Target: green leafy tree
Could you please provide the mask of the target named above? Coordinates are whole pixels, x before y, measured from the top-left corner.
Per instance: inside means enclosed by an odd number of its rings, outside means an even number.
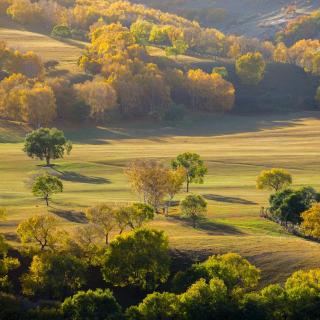
[[[169,275],[169,270],[170,260],[168,250],[168,240],[162,231],[143,229],[138,229],[131,233],[119,236],[113,241],[112,241],[107,249],[104,264],[102,271],[105,281],[116,286],[122,286],[133,285],[138,286],[143,289],[153,289],[166,281]]]
[[[240,57],[236,61],[236,72],[239,77],[243,83],[250,85],[255,85],[259,84],[262,80],[265,72],[266,64],[261,53],[259,51],[254,53],[248,53]]]
[[[141,44],[145,45],[148,43],[150,35],[151,30],[153,26],[151,23],[145,20],[137,20],[137,21],[130,25],[130,31],[134,36],[137,42]]]
[[[126,312],[126,318],[129,320],[166,320],[176,320],[183,319],[180,300],[178,296],[172,293],[165,292],[163,293],[155,292],[150,294],[137,306],[130,307]]]
[[[178,155],[176,159],[172,160],[171,165],[173,169],[178,169],[176,168],[183,167],[185,170],[186,177],[185,179],[187,186],[187,192],[189,192],[189,187],[190,183],[194,182],[195,183],[203,183],[203,181],[204,177],[207,172],[207,169],[203,161],[198,154],[188,152]]]
[[[289,319],[300,319],[304,320],[313,319],[318,319],[320,316],[319,302],[320,288],[319,277],[320,279],[320,269],[314,269],[308,271],[300,270],[292,274],[287,280],[284,287],[288,298],[288,305],[290,317]]]
[[[64,154],[69,154],[72,148],[71,142],[66,139],[63,132],[55,128],[42,128],[35,130],[28,134],[25,139],[24,150],[28,156],[33,158],[35,157],[41,160],[46,160],[46,165],[50,167],[50,159],[56,159],[63,158]]]
[[[35,196],[40,197],[45,200],[47,206],[49,206],[49,199],[50,201],[52,195],[54,194],[63,192],[63,184],[61,180],[58,177],[47,174],[44,174],[44,175],[37,177],[34,182],[32,186],[32,192]]]
[[[135,203],[129,206],[116,208],[116,219],[121,233],[127,226],[133,230],[139,228],[141,228],[144,223],[148,221],[153,220],[154,216],[154,210],[152,206],[142,203]]]
[[[11,270],[18,268],[20,265],[20,263],[18,259],[14,258],[8,256],[8,251],[9,247],[4,238],[1,234],[0,236],[0,290],[5,291],[5,290],[9,290],[11,288],[11,284],[9,280],[8,273]]]
[[[71,31],[68,26],[64,25],[55,25],[52,30],[51,35],[51,36],[61,38],[70,38],[71,36]]]
[[[200,279],[195,283],[183,294],[181,296],[182,311],[184,315],[184,319],[189,320],[199,320],[222,319],[226,319],[231,313],[231,305],[228,298],[228,293],[227,288],[222,280],[218,279],[211,279],[208,285],[204,279]]]
[[[57,234],[57,230],[58,222],[56,218],[50,215],[36,215],[38,216],[33,216],[23,221],[18,225],[17,232],[23,244],[24,243],[34,243],[40,246],[41,252],[47,248],[53,249],[58,240]]]
[[[198,195],[189,195],[181,202],[180,206],[182,214],[191,219],[192,221],[193,226],[195,229],[199,220],[206,214],[207,210],[207,203],[202,196]]]
[[[96,289],[98,290],[78,291],[74,296],[66,298],[63,303],[61,307],[65,318],[75,320],[113,320],[122,319],[121,308],[114,297],[112,293],[109,289],[104,290],[100,289]]]
[[[174,277],[173,284],[176,291],[182,292],[188,288],[193,283],[202,278],[208,282],[212,279],[217,278],[223,280],[223,281],[230,292],[235,291],[237,292],[242,291],[247,291],[255,288],[258,284],[260,277],[260,270],[239,255],[234,253],[229,253],[222,255],[210,256],[205,262],[193,264],[188,270],[182,272],[178,272]]]
[[[285,189],[270,196],[269,202],[270,204],[270,213],[283,224],[287,225],[288,221],[294,224],[299,224],[301,221],[301,214],[305,211],[309,209],[314,203],[319,201],[320,197],[320,194],[315,191],[312,187],[304,187],[298,190]]]
[[[188,44],[183,40],[177,40],[175,41],[174,41],[172,46],[170,47],[166,47],[165,52],[167,56],[173,56],[173,54],[176,58],[179,55],[185,54],[188,49]]]
[[[85,281],[86,268],[82,261],[73,256],[66,254],[60,254],[46,253],[39,255],[34,255],[28,273],[24,274],[21,279],[22,289],[23,294],[30,296],[38,296],[57,299],[61,299],[74,293],[78,290],[85,284],[86,280]]]
[[[256,184],[258,189],[266,189],[273,190],[276,192],[292,184],[292,177],[289,172],[283,169],[275,168],[271,168],[273,169],[262,171],[258,177],[257,180]]]

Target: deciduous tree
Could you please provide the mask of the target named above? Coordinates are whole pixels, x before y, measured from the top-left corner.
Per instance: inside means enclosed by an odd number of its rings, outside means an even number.
[[[40,197],[45,200],[47,206],[49,206],[49,202],[53,194],[59,193],[63,192],[63,184],[61,180],[57,177],[52,175],[46,174],[37,177],[33,183],[32,188],[32,192],[35,196]]]
[[[308,236],[311,236],[315,238],[320,238],[320,204],[316,203],[309,209],[301,214],[302,220],[301,226],[301,230]]]
[[[176,159],[172,160],[171,164],[172,168],[176,170],[180,167],[184,168],[185,170],[185,179],[187,187],[187,192],[189,192],[189,187],[190,183],[203,183],[203,181],[204,177],[207,172],[207,168],[204,163],[204,162],[200,157],[200,155],[193,153],[188,152],[178,155]]]
[[[72,149],[72,143],[66,139],[63,132],[55,128],[40,128],[40,129],[33,131],[25,137],[24,151],[28,156],[33,158],[35,157],[41,160],[46,159],[46,165],[49,166],[51,159],[56,159],[63,158],[64,154],[69,154]]]
[[[236,61],[236,72],[239,77],[243,83],[250,85],[255,85],[259,84],[262,80],[265,72],[266,64],[261,53],[259,51],[254,53],[248,53],[240,57]]]
[[[46,253],[39,255],[34,255],[28,272],[21,277],[22,291],[26,296],[38,296],[42,298],[62,299],[74,293],[84,285],[86,281],[85,275],[86,269],[85,265],[78,259],[70,255],[65,254]]]
[[[276,192],[292,184],[292,177],[290,173],[286,170],[284,169],[275,168],[271,168],[273,169],[262,171],[258,177],[257,180],[256,184],[258,189],[267,189],[272,190]]]
[[[181,202],[180,206],[182,214],[191,219],[194,228],[196,228],[197,224],[198,221],[206,214],[207,210],[207,204],[205,200],[199,195],[189,195]]]
[[[144,289],[154,289],[160,284],[165,282],[169,275],[169,268],[170,260],[168,250],[168,240],[162,231],[143,229],[139,229],[131,233],[119,236],[113,241],[107,249],[104,265],[102,271],[105,281],[116,286],[121,286],[134,285]]]
[[[115,228],[117,222],[116,220],[115,209],[107,204],[100,204],[95,206],[88,209],[86,213],[87,218],[91,222],[99,228],[100,228],[104,231],[105,239],[105,243],[108,244],[109,242],[109,235],[111,231]]]
[[[17,232],[23,244],[24,243],[33,243],[39,246],[41,251],[42,251],[48,248],[52,249],[56,245],[58,240],[57,235],[57,226],[58,224],[57,219],[52,216],[48,215],[36,215],[38,216],[33,216],[23,221],[18,225]]]
[[[102,290],[101,288],[96,290],[80,291],[71,297],[65,299],[61,306],[64,315],[67,319],[78,320],[87,320],[91,319],[100,320],[120,320],[122,317],[121,307],[117,302],[112,293],[109,289]]]
[[[163,199],[167,193],[168,189],[168,169],[160,162],[149,160],[140,160],[131,163],[129,167],[125,171],[131,183],[133,190],[142,196],[143,200],[154,207],[155,211],[157,211]]]

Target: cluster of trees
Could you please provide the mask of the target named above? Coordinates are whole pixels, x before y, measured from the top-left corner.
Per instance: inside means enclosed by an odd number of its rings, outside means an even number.
[[[17,50],[10,49],[4,41],[0,41],[0,70],[7,72],[8,74],[19,73],[24,75],[30,78],[41,77],[44,72],[44,67],[42,62],[40,58],[35,53],[31,51],[24,53]]]
[[[257,180],[257,187],[260,189],[267,189],[273,191],[269,199],[269,207],[267,211],[267,217],[279,223],[284,226],[289,230],[297,234],[319,240],[320,238],[320,194],[313,188],[309,186],[303,187],[299,189],[291,189],[292,179],[290,173],[283,169],[273,168],[273,169],[262,171]]]
[[[12,74],[12,75],[4,79],[0,82],[0,93],[2,98],[0,102],[0,118],[21,121],[29,123],[35,127],[39,127],[42,125],[46,125],[52,122],[56,117],[56,101],[54,93],[51,87],[44,83],[36,80],[30,79],[21,74]]]
[[[64,78],[44,78],[44,65],[33,52],[23,53],[9,49],[4,43],[0,43],[0,68],[13,77],[20,73],[30,78],[38,78],[27,85],[29,94],[20,95],[24,91],[0,84],[8,97],[0,108],[0,117],[13,120],[26,121],[35,126],[46,125],[58,117],[70,120],[92,119],[99,122],[117,117],[149,116],[157,119],[178,120],[182,118],[185,108],[196,111],[225,112],[232,109],[235,99],[235,87],[226,79],[227,75],[219,73],[215,68],[211,74],[200,70],[174,69],[167,59],[157,59],[148,54],[147,45],[151,45],[163,47],[167,55],[177,55],[185,52],[207,54],[235,60],[235,70],[242,83],[249,85],[257,85],[263,79],[267,62],[293,63],[316,75],[320,75],[319,40],[301,40],[288,47],[281,41],[276,46],[272,42],[231,35],[227,36],[215,29],[199,27],[199,24],[178,16],[124,1],[67,1],[41,0],[33,2],[28,0],[1,0],[0,5],[0,13],[9,15],[20,23],[27,24],[37,23],[50,30],[53,37],[65,37],[85,35],[92,40],[86,51],[79,59],[79,66],[87,73],[90,80],[75,84]],[[315,98],[320,99],[320,89]]]
[[[172,49],[167,52],[176,52],[177,47],[184,48],[181,53],[187,49],[201,53],[233,57],[252,51],[260,51],[268,56],[272,47],[270,42],[262,42],[258,40],[244,37],[228,36],[213,28],[203,28],[193,19],[192,21],[177,15],[168,13],[138,4],[134,4],[127,1],[103,1],[99,0],[91,1],[65,1],[41,0],[33,2],[29,0],[1,0],[0,7],[0,14],[7,15],[20,24],[40,26],[46,30],[51,29],[54,36],[63,37],[86,38],[91,26],[102,21],[109,23],[115,22],[130,27],[133,33],[139,42],[148,43],[156,45],[164,45]],[[206,10],[205,14],[209,16],[217,13],[214,9],[212,13]]]
[[[194,110],[219,111],[226,111],[231,109],[234,103],[235,91],[233,85],[227,81],[218,73],[209,74],[201,70],[190,70],[186,72],[176,69],[167,69],[161,70],[158,65],[154,64],[145,47],[137,38],[134,33],[145,33],[136,26],[133,33],[129,29],[118,24],[103,25],[92,29],[91,38],[91,44],[85,54],[79,60],[80,65],[87,73],[103,75],[104,81],[98,78],[75,87],[82,97],[86,97],[86,101],[92,109],[107,110],[116,108],[121,115],[156,115],[161,117],[171,109],[173,104],[183,104]]]
[[[100,269],[105,281],[113,286],[137,285],[145,292],[145,297],[139,304],[123,309],[119,304],[110,289],[102,288],[81,290],[86,282],[86,265],[70,254],[47,252],[34,255],[28,272],[21,277],[22,293],[27,296],[55,298],[58,302],[51,306],[38,303],[38,307],[33,307],[31,303],[6,293],[0,293],[0,318],[23,320],[36,319],[73,320],[94,319],[98,320],[111,319],[145,320],[156,319],[177,320],[217,319],[274,320],[317,319],[319,315],[319,302],[320,290],[319,283],[320,271],[316,269],[308,271],[298,271],[291,275],[283,285],[273,284],[263,288],[258,288],[260,277],[260,270],[238,254],[230,253],[222,255],[212,256],[203,262],[194,264],[185,270],[173,274],[172,280],[168,282],[170,261],[168,250],[168,242],[163,232],[145,229],[139,229],[134,232],[120,236],[111,242],[104,254],[104,258]],[[154,291],[160,283],[166,283],[167,291]]]
[[[284,29],[277,33],[276,38],[279,41],[284,41],[287,45],[291,45],[300,40],[305,39],[316,39],[319,35],[320,13],[319,9],[308,15],[303,15],[289,21]]]

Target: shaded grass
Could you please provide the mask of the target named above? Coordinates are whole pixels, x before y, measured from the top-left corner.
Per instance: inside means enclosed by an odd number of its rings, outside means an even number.
[[[263,282],[283,280],[288,274],[300,268],[306,269],[320,266],[320,257],[319,244],[291,236],[285,232],[276,224],[259,217],[260,206],[266,206],[269,193],[257,190],[255,186],[255,178],[262,169],[274,167],[284,167],[293,174],[295,186],[310,185],[320,190],[320,176],[318,155],[320,131],[320,121],[317,113],[304,113],[281,119],[272,117],[208,116],[200,116],[173,126],[163,127],[156,123],[133,122],[123,127],[121,123],[104,127],[63,127],[68,137],[75,141],[71,155],[64,159],[55,161],[53,169],[64,178],[64,192],[54,197],[49,213],[58,217],[62,227],[68,230],[86,222],[83,214],[87,207],[103,201],[111,203],[117,203],[140,200],[132,191],[123,170],[131,160],[144,158],[159,159],[167,163],[178,154],[186,151],[197,152],[205,159],[209,172],[203,185],[191,185],[191,192],[202,194],[208,199],[208,215],[198,229],[194,229],[186,220],[178,217],[178,207],[171,208],[169,218],[159,215],[149,225],[165,231],[169,237],[171,248],[194,259],[202,259],[213,253],[238,252],[263,269]],[[27,182],[34,175],[43,169],[39,161],[27,158],[23,153],[21,140],[26,128],[17,131],[16,125],[1,122],[0,141],[4,141],[15,131],[16,138],[0,145],[0,206],[7,206],[9,213],[8,221],[1,224],[0,229],[14,245],[18,245],[14,236],[14,230],[20,221],[32,215],[47,212],[44,201],[33,197]],[[181,200],[185,195],[184,190],[175,200]]]

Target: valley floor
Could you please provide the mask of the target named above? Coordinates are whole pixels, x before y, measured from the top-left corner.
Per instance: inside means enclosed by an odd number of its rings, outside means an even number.
[[[268,282],[282,280],[298,268],[308,269],[320,266],[320,244],[304,240],[287,234],[276,224],[259,217],[260,206],[267,206],[269,193],[257,190],[255,186],[255,179],[261,170],[273,167],[280,167],[288,169],[294,177],[294,186],[310,185],[320,190],[320,170],[319,158],[320,136],[320,113],[305,113],[285,116],[248,117],[235,115],[217,116],[202,115],[193,120],[187,119],[179,125],[162,127],[153,123],[133,123],[129,126],[116,125],[101,127],[70,128],[62,126],[66,134],[75,144],[71,155],[62,160],[55,161],[54,171],[64,179],[64,193],[56,196],[48,211],[60,219],[62,228],[71,228],[84,222],[84,209],[101,201],[115,203],[140,200],[131,191],[123,170],[131,160],[142,158],[161,159],[167,163],[179,153],[190,151],[199,153],[205,160],[209,170],[204,185],[191,185],[191,191],[202,195],[207,199],[209,206],[208,218],[196,231],[185,221],[177,218],[176,213],[177,209],[173,207],[171,215],[167,218],[159,214],[150,225],[165,230],[169,236],[171,247],[181,254],[188,254],[195,259],[201,259],[210,253],[236,252],[240,253],[263,270],[263,280]],[[43,170],[39,161],[30,159],[22,152],[24,132],[28,129],[18,124],[10,124],[0,121],[0,205],[8,208],[8,220],[0,224],[0,229],[12,244],[18,245],[15,229],[20,221],[34,214],[48,212],[42,201],[33,197],[30,190],[30,182],[33,176]],[[183,192],[178,198],[185,197]]]

